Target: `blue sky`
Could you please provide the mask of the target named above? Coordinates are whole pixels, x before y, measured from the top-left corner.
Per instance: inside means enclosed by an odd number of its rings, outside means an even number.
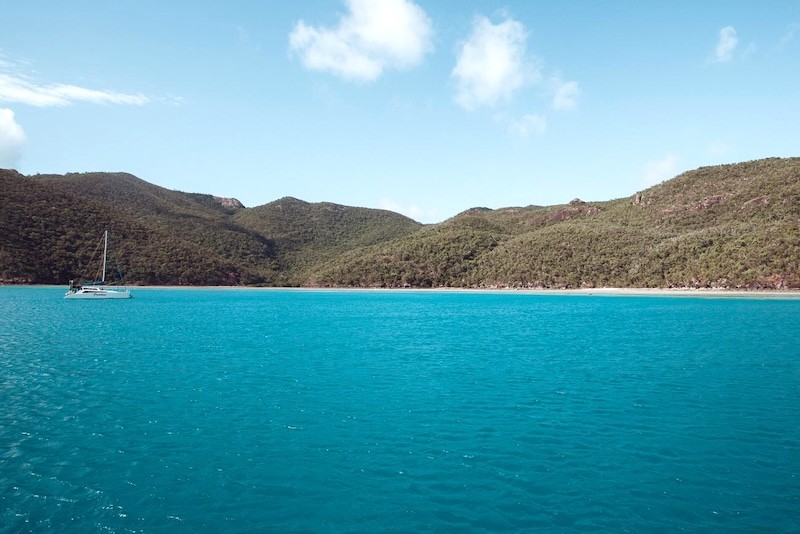
[[[583,2],[372,0],[189,2],[0,1],[0,165],[28,174],[123,170],[166,188],[235,197],[251,208],[285,196],[398,211],[423,222],[438,222],[469,208],[561,204],[577,197],[591,201],[622,197],[699,166],[778,156],[800,156],[800,1],[663,2]]]

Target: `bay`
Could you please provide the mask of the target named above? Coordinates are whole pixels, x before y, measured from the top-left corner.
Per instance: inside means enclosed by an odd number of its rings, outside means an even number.
[[[3,532],[278,531],[283,532],[544,531],[653,530],[796,531],[800,506],[800,300],[784,300],[548,295],[517,293],[172,289],[136,289],[131,301],[84,302],[62,300],[63,287],[0,287],[0,528]]]

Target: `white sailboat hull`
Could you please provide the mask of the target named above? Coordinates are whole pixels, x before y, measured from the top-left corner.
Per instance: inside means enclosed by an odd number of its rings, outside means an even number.
[[[66,293],[64,298],[73,299],[89,299],[93,300],[110,299],[128,299],[132,297],[130,291],[126,289],[120,289],[100,288],[88,287],[75,290],[71,290]]]

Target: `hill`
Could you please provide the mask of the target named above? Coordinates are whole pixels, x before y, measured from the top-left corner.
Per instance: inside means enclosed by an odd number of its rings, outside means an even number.
[[[297,285],[304,280],[298,276],[317,252],[321,257],[359,245],[374,244],[412,231],[421,225],[401,215],[379,210],[295,201],[302,209],[287,209],[287,202],[280,201],[250,210],[235,200],[165,189],[125,173],[92,173],[24,176],[12,170],[0,170],[0,283],[63,284],[85,272],[103,229],[109,229],[118,261],[128,283],[160,285]]]
[[[85,270],[103,228],[109,228],[120,265],[130,284],[243,285],[355,287],[516,287],[525,288],[654,287],[800,288],[800,158],[774,159],[700,168],[625,198],[601,202],[574,201],[560,206],[468,210],[438,225],[423,225],[394,212],[283,198],[256,208],[246,208],[235,200],[165,189],[124,173],[94,173],[24,176],[9,170],[0,171],[0,283],[65,283]]]
[[[237,224],[263,236],[268,236],[275,242],[280,254],[282,271],[292,274],[288,278],[297,286],[306,283],[308,271],[318,264],[336,257],[342,253],[362,247],[384,243],[410,234],[423,226],[404,216],[389,211],[351,207],[329,203],[310,203],[290,197],[286,197],[262,206],[238,211],[232,218]]]
[[[311,281],[315,284],[377,287],[510,287],[531,288],[642,287],[800,288],[800,159],[772,159],[697,169],[629,197],[612,201],[587,203],[577,199],[564,206],[469,210],[449,220],[392,243],[346,254],[319,267]]]
[[[187,195],[166,190],[129,175],[96,173],[80,175],[24,177],[12,171],[0,171],[3,194],[0,204],[0,279],[7,282],[60,284],[71,278],[78,278],[86,269],[102,230],[107,228],[111,233],[119,267],[131,282],[143,284],[217,284],[268,283],[276,278],[270,262],[272,254],[268,241],[256,235],[247,235],[240,229],[227,227],[221,208],[210,206],[205,196]]]

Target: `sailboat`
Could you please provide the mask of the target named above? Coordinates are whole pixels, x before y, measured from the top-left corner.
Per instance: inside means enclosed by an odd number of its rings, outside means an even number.
[[[74,280],[70,280],[69,289],[63,298],[76,299],[91,299],[95,300],[102,299],[128,299],[132,297],[130,291],[126,288],[105,286],[106,268],[106,261],[108,245],[108,231],[106,230],[104,234],[102,273],[99,281],[90,282],[82,284],[76,284]]]

